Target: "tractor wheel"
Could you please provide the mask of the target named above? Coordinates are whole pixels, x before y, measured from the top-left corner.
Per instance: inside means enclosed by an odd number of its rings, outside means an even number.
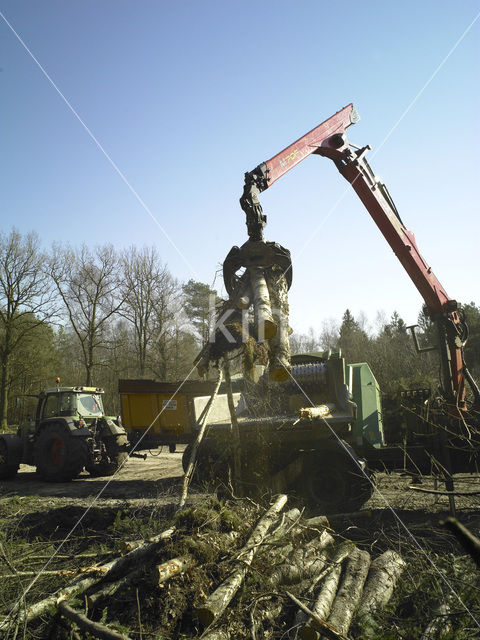
[[[0,439],[0,480],[10,479],[15,476],[19,468],[20,461],[16,459],[12,460],[12,456],[8,449],[7,445],[4,439]]]
[[[345,513],[358,510],[371,497],[373,490],[373,477],[365,467],[367,478],[357,465],[346,452],[329,450],[310,455],[305,461],[303,472],[296,488],[306,506],[311,513],[320,514]]]
[[[35,443],[34,454],[37,472],[43,480],[54,482],[62,482],[69,481],[78,476],[85,466],[88,458],[88,444],[86,438],[81,436],[73,436],[59,424],[52,424],[44,427]]]
[[[123,435],[111,436],[107,436],[103,439],[108,459],[102,460],[98,462],[87,464],[86,469],[93,477],[110,476],[115,474],[119,469],[123,468],[128,458],[128,452],[124,450],[124,446],[129,442],[127,436],[122,434]]]

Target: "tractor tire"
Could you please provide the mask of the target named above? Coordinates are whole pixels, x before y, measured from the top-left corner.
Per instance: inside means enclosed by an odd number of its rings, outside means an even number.
[[[37,439],[34,448],[34,455],[37,472],[42,479],[51,482],[67,482],[77,477],[86,465],[88,457],[88,444],[86,438],[82,436],[73,436],[59,424],[51,424],[44,427]]]
[[[108,460],[102,460],[98,462],[86,464],[86,469],[92,477],[112,476],[118,471],[125,466],[126,461],[128,458],[128,452],[120,449],[129,442],[127,436],[122,434],[123,435],[111,436],[106,436],[104,439]]]
[[[303,472],[296,486],[296,492],[307,509],[312,515],[321,514],[346,513],[359,510],[372,495],[374,486],[374,476],[364,467],[364,474],[354,461],[346,452],[339,450],[330,450],[311,454],[305,459]]]
[[[2,437],[0,440],[0,480],[4,480],[13,478],[16,474],[19,468],[20,460],[17,455],[12,457],[12,453],[8,448],[7,444]]]

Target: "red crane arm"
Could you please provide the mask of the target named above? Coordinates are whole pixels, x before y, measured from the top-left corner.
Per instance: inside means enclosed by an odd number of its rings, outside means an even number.
[[[245,175],[245,189],[241,201],[242,207],[247,214],[247,224],[251,239],[256,240],[262,239],[262,228],[266,222],[266,217],[261,215],[262,210],[257,196],[311,153],[330,158],[344,178],[350,183],[399,260],[422,296],[431,315],[437,320],[444,338],[440,346],[445,369],[444,384],[446,395],[460,408],[465,407],[465,390],[463,364],[462,324],[457,309],[457,302],[451,299],[419,251],[413,233],[404,226],[385,185],[378,180],[366,160],[365,155],[370,147],[352,150],[346,138],[345,129],[359,120],[359,115],[351,103],[278,154]]]
[[[359,116],[353,104],[349,104],[331,117],[313,129],[295,142],[288,146],[283,151],[264,163],[266,168],[266,179],[269,187],[278,179],[309,155],[315,152],[325,140],[335,134],[340,135],[344,134],[347,127],[355,123],[359,120]]]
[[[349,149],[340,150],[328,148],[328,140],[324,146],[316,150],[315,153],[333,159],[339,171],[351,185],[422,296],[430,312],[441,312],[445,311],[451,299],[421,254],[416,243],[414,233],[405,227],[400,217],[385,185],[378,180],[364,157],[369,147],[362,148],[357,154]]]

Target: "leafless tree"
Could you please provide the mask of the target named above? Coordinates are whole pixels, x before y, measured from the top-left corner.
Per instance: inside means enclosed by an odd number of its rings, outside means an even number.
[[[0,233],[0,354],[1,358],[0,373],[0,421],[3,429],[7,424],[9,373],[13,351],[41,324],[54,314],[54,299],[50,279],[44,269],[45,257],[41,250],[38,236],[34,233],[30,233],[23,237],[17,230],[13,229],[8,235]]]
[[[85,371],[85,385],[91,385],[94,367],[100,363],[96,355],[100,347],[106,344],[107,326],[124,302],[125,291],[120,285],[120,260],[113,246],[108,244],[91,249],[84,245],[77,249],[66,246],[54,246],[49,265],[50,274],[64,304],[66,314],[81,346],[82,358]]]
[[[138,249],[132,246],[123,253],[121,260],[121,290],[124,301],[121,314],[131,323],[133,328],[139,375],[144,377],[146,369],[148,356],[155,341],[163,344],[165,340],[164,334],[173,313],[171,302],[177,290],[178,286],[165,265],[162,265],[158,252],[154,247],[145,247]]]

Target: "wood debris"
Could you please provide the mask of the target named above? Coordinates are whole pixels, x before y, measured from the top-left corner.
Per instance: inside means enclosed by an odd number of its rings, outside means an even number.
[[[142,602],[142,614],[146,609],[146,602],[158,612],[150,618],[150,632],[158,636],[213,640],[250,637],[255,639],[284,637],[289,630],[301,639],[333,638],[340,640],[347,638],[353,621],[370,629],[375,626],[375,617],[386,605],[394,590],[405,563],[395,551],[388,551],[372,560],[368,552],[337,536],[324,516],[305,520],[298,509],[285,510],[288,500],[287,495],[279,495],[266,510],[247,499],[232,500],[227,503],[214,502],[214,506],[191,508],[179,511],[170,527],[147,542],[131,541],[125,546],[132,549],[124,555],[96,568],[96,573],[81,576],[41,601],[30,604],[20,603],[0,625],[0,631],[6,639],[21,624],[26,624],[56,609],[62,618],[75,623],[83,630],[98,638],[129,638],[139,633],[134,628],[135,615],[132,609],[131,633],[119,632],[110,626],[117,619],[125,628],[126,603]],[[87,607],[85,611],[71,600],[80,596]],[[217,518],[217,529],[206,529]]]

